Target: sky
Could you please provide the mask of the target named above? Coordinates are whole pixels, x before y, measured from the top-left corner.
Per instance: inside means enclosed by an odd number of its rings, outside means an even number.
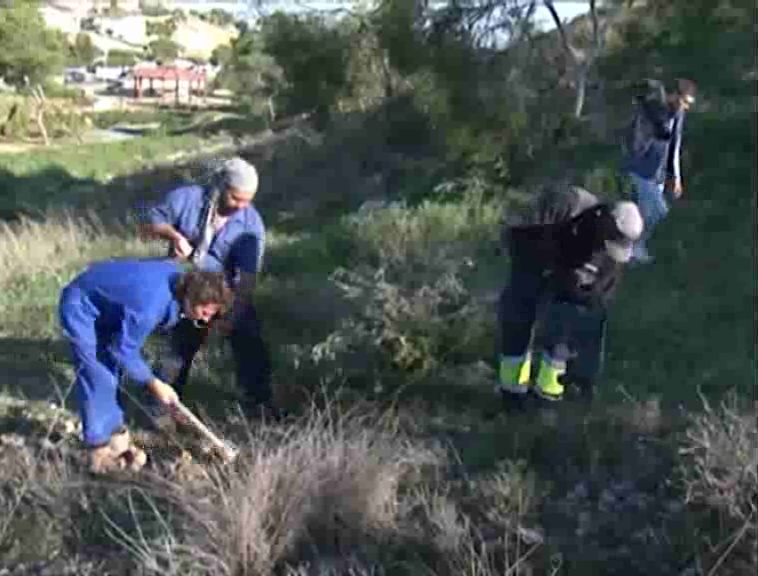
[[[174,0],[174,5],[183,9],[208,10],[215,8],[220,8],[232,12],[243,10],[248,0]],[[269,9],[276,9],[297,11],[299,4],[304,4],[313,9],[328,9],[351,3],[350,0],[300,0],[266,0]],[[561,19],[570,20],[588,10],[588,0],[579,1],[569,0],[555,0],[556,9]],[[540,3],[535,14],[535,18],[542,28],[548,30],[554,27],[551,16],[546,8]]]

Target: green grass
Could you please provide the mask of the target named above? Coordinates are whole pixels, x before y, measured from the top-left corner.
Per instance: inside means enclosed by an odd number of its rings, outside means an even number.
[[[149,137],[138,138],[128,141],[82,145],[49,150],[37,150],[31,153],[4,156],[0,156],[0,169],[17,177],[29,176],[44,171],[57,169],[68,173],[70,177],[93,180],[102,183],[113,177],[137,171],[161,158],[182,150],[199,148],[202,142],[200,138],[190,135],[179,137]]]
[[[162,180],[180,178],[180,171],[170,165],[205,153],[210,147],[227,145],[230,141],[223,137],[209,139],[192,134],[177,136],[156,135],[139,137],[132,140],[106,143],[73,145],[0,156],[0,216],[11,219],[21,213],[35,215],[48,210],[90,210],[102,215],[109,213],[123,218],[124,210],[134,210],[136,202],[153,193],[153,187],[162,185]]]
[[[688,153],[684,160],[685,195],[672,206],[669,216],[656,232],[651,246],[658,260],[652,266],[630,270],[613,312],[609,340],[611,360],[608,366],[609,386],[622,385],[639,399],[655,393],[671,403],[698,404],[697,390],[714,399],[735,388],[745,399],[754,394],[754,331],[750,312],[755,291],[753,251],[755,201],[751,189],[751,165],[745,153],[751,146],[750,124],[738,118],[728,119],[691,114],[685,137]]]

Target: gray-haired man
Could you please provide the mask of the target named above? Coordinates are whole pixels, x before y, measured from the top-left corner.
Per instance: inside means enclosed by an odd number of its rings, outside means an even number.
[[[173,189],[160,202],[144,211],[141,231],[144,236],[168,241],[171,255],[202,270],[223,271],[230,285],[235,288],[236,298],[229,337],[234,359],[238,385],[245,391],[249,405],[263,405],[271,411],[270,361],[268,351],[263,341],[253,301],[256,274],[261,270],[265,244],[265,228],[261,217],[252,202],[258,189],[258,174],[254,167],[241,158],[235,157],[224,162],[213,183],[207,186],[189,185]],[[170,353],[161,361],[161,370],[164,381],[171,382],[180,394],[186,383],[194,356],[207,338],[207,328],[185,320],[178,324],[173,334]]]

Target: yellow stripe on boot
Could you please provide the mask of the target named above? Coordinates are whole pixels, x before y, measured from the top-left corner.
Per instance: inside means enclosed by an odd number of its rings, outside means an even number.
[[[552,361],[543,357],[540,363],[539,372],[537,378],[535,392],[541,397],[548,400],[559,400],[563,397],[564,387],[559,381],[559,379],[565,372],[566,368],[564,362]]]
[[[510,357],[501,355],[500,359],[499,374],[499,382],[498,389],[515,394],[523,394],[527,392],[530,384],[531,361],[530,354],[523,357]]]

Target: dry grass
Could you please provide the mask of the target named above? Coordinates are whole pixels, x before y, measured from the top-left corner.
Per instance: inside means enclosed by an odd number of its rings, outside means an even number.
[[[740,410],[737,399],[733,396],[714,409],[704,398],[704,412],[690,416],[690,425],[680,451],[682,458],[681,470],[686,492],[685,498],[687,502],[702,506],[715,512],[718,517],[721,536],[717,542],[709,542],[710,551],[715,559],[708,574],[720,574],[719,570],[735,569],[734,564],[754,569],[758,562],[758,488],[758,426],[755,413]]]
[[[183,574],[192,571],[209,574],[267,574],[284,563],[316,555],[341,556],[360,544],[381,542],[395,536],[398,529],[401,487],[418,475],[423,467],[438,462],[433,453],[400,437],[368,426],[363,422],[315,413],[300,425],[283,431],[264,428],[249,431],[250,436],[245,453],[235,470],[219,470],[195,483],[161,482],[157,492],[175,504],[182,536],[169,547],[163,538],[140,549],[139,555],[169,574]]]
[[[477,499],[471,489],[461,490],[446,481],[450,464],[445,452],[435,445],[408,437],[398,429],[395,418],[374,414],[344,414],[332,406],[325,410],[313,410],[292,426],[234,424],[226,433],[246,439],[243,452],[233,468],[193,465],[193,473],[161,465],[136,477],[97,482],[83,475],[77,461],[64,444],[49,454],[28,442],[0,446],[3,521],[0,546],[15,562],[50,561],[57,555],[82,557],[83,564],[109,560],[109,566],[142,574],[265,575],[424,574],[485,576],[527,574],[520,571],[541,543],[520,536],[519,520],[532,489],[520,470],[504,468],[486,483],[487,498]],[[45,545],[32,547],[21,535],[32,533]],[[491,515],[485,531],[474,518]]]
[[[0,287],[21,279],[28,279],[43,275],[54,275],[64,270],[81,265],[96,257],[115,257],[123,255],[146,255],[156,248],[137,240],[127,224],[106,231],[98,217],[94,214],[79,216],[63,213],[59,214],[49,214],[40,219],[24,218],[17,222],[0,222]]]

